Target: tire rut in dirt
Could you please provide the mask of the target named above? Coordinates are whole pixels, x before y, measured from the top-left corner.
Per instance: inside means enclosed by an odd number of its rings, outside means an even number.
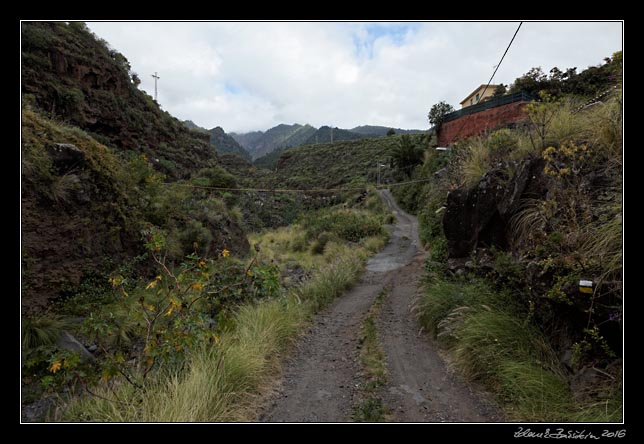
[[[439,354],[429,335],[420,332],[420,326],[412,309],[420,290],[418,280],[422,274],[422,257],[417,257],[413,263],[397,271],[392,277],[392,290],[385,300],[379,320],[376,324],[385,354],[388,373],[388,384],[380,389],[380,395],[389,410],[393,421],[400,422],[494,422],[500,419],[498,410],[493,403],[476,388],[472,387],[450,372]]]
[[[259,420],[269,422],[344,422],[349,417],[356,392],[357,359],[359,351],[359,333],[362,322],[382,286],[377,282],[371,282],[373,275],[367,274],[360,284],[343,296],[318,316],[310,332],[303,338],[294,354],[286,363],[281,385],[266,408],[260,416]]]

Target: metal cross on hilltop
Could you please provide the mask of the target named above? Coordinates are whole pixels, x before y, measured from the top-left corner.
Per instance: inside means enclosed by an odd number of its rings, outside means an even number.
[[[155,94],[154,99],[156,103],[157,101],[157,81],[160,77],[157,74],[157,72],[155,72],[154,75],[150,75],[155,79]]]

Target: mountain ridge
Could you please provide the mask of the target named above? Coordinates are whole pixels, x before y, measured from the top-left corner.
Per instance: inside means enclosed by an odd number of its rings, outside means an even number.
[[[232,132],[230,136],[249,153],[253,160],[263,156],[275,150],[275,149],[300,145],[306,141],[317,129],[307,124],[303,125],[297,124],[280,124],[265,131],[256,131],[248,133],[240,134]]]
[[[283,151],[288,148],[302,145],[331,142],[331,131],[329,126],[323,126],[316,128],[308,124],[303,125],[295,123],[296,124],[279,124],[265,131],[253,131],[246,133],[232,132],[228,134],[250,154],[253,162],[268,156],[271,161],[261,160],[258,166],[274,165],[274,161],[278,156],[270,154],[277,150]],[[333,127],[333,141],[353,140],[386,136],[392,128],[383,126],[369,125],[363,125],[348,129]],[[393,128],[396,134],[414,134],[426,132],[425,130]]]

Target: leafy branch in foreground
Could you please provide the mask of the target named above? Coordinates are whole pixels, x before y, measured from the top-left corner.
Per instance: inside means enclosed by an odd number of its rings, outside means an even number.
[[[203,258],[195,254],[189,255],[177,266],[166,261],[164,232],[152,226],[142,232],[149,256],[156,266],[157,274],[149,282],[133,286],[121,275],[113,275],[109,281],[116,293],[116,302],[97,313],[91,313],[83,323],[82,332],[98,346],[97,359],[86,364],[77,357],[59,352],[52,357],[45,382],[50,385],[81,386],[88,394],[95,394],[91,387],[101,384],[111,387],[116,380],[129,384],[136,390],[144,390],[146,378],[153,370],[161,368],[181,371],[190,352],[204,346],[218,347],[220,336],[230,324],[233,312],[240,304],[279,295],[281,290],[278,270],[273,266],[259,265],[255,257],[248,262],[230,257],[230,250],[224,249],[214,258]],[[109,401],[123,402],[117,396]]]

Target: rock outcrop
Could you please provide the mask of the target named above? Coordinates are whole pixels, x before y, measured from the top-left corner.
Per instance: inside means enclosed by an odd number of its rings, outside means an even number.
[[[542,159],[530,157],[517,166],[516,173],[510,178],[502,164],[486,173],[475,187],[467,189],[462,188],[450,192],[447,198],[447,206],[443,220],[443,228],[447,241],[449,258],[467,257],[476,247],[490,247],[494,246],[505,249],[508,245],[508,223],[519,207],[523,199],[543,197],[547,191],[543,172],[544,164]]]

